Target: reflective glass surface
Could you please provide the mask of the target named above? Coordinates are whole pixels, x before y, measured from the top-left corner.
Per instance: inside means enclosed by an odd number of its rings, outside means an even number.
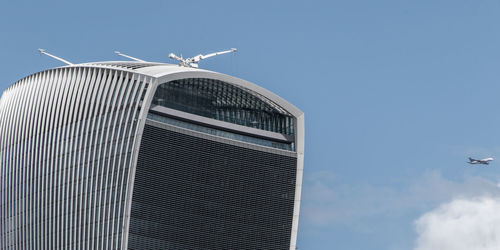
[[[294,143],[284,143],[248,136],[239,134],[220,130],[182,121],[175,119],[154,114],[149,113],[147,118],[157,121],[172,125],[179,127],[196,131],[209,134],[240,141],[259,145],[276,148],[290,151],[294,151]]]
[[[143,135],[136,169],[130,219],[128,249],[289,249],[293,216],[297,158],[251,149],[214,141],[146,124]]]
[[[214,119],[254,128],[290,135],[294,135],[294,118],[281,108],[269,100],[255,93],[240,88],[228,83],[213,79],[197,78],[189,78],[167,82],[159,86],[153,99],[153,104],[158,105]]]

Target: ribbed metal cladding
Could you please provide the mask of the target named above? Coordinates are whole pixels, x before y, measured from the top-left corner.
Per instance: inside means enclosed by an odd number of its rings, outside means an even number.
[[[44,71],[24,78],[7,89],[0,100],[0,249],[114,249],[122,247],[122,232],[125,220],[125,201],[128,188],[129,169],[133,161],[133,149],[139,127],[140,102],[153,78],[123,70],[101,67],[73,66]]]
[[[132,204],[128,245],[129,249],[290,249],[297,167],[297,159],[294,152],[267,149],[256,145],[248,146],[234,141],[174,127],[170,125],[147,121],[144,129],[136,171]]]

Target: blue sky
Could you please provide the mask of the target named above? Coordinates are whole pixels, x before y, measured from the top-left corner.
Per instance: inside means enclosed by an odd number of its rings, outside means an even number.
[[[236,47],[239,52],[202,61],[199,67],[232,75],[261,85],[296,105],[306,113],[306,147],[303,197],[298,240],[298,249],[433,249],[432,233],[436,226],[430,218],[443,221],[448,212],[465,212],[499,200],[500,163],[494,162],[488,167],[470,167],[465,162],[467,157],[500,157],[500,28],[500,2],[491,0],[475,1],[454,0],[304,1],[88,1],[1,1],[0,6],[0,64],[0,91],[27,74],[62,65],[58,61],[39,55],[35,49],[42,48],[74,63],[123,59],[113,54],[116,50],[150,61],[171,62],[167,54],[174,52],[188,56]]]

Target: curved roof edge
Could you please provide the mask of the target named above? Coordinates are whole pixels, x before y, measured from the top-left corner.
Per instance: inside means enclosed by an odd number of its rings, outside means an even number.
[[[271,101],[288,112],[295,117],[299,117],[303,115],[302,111],[284,99],[270,91],[251,82],[239,78],[216,72],[207,70],[184,67],[172,64],[153,62],[118,61],[117,61],[105,61],[101,62],[92,62],[69,65],[47,69],[31,74],[20,79],[5,89],[4,92],[13,86],[22,79],[47,71],[60,68],[67,68],[90,67],[105,68],[126,71],[132,73],[140,74],[152,77],[158,79],[159,83],[186,78],[211,78],[229,83],[246,90],[262,96]]]
[[[260,95],[271,101],[288,112],[295,117],[299,117],[303,115],[302,111],[284,99],[270,91],[251,82],[221,73],[200,69],[190,68],[174,65],[159,65],[157,66],[146,67],[135,70],[135,72],[141,73],[156,78],[160,84],[170,81],[186,78],[208,78],[223,81],[234,85],[243,89]]]

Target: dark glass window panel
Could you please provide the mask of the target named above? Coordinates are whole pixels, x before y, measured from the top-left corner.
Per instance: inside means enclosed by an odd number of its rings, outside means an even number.
[[[153,99],[152,105],[159,105],[178,110],[214,119],[254,128],[290,135],[294,134],[294,124],[293,117],[288,113],[269,100],[257,94],[237,87],[231,84],[217,80],[201,78],[189,78],[167,82],[159,86]]]

